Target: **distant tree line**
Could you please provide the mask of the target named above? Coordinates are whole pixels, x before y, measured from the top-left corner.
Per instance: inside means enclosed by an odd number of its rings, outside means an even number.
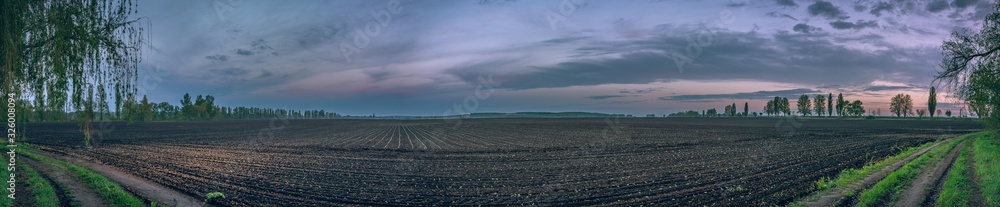
[[[220,106],[215,103],[215,97],[208,95],[198,95],[193,99],[187,92],[180,101],[180,105],[173,105],[167,102],[154,103],[149,101],[145,95],[140,101],[126,100],[119,111],[111,111],[103,110],[90,115],[95,120],[118,121],[127,121],[131,122],[142,121],[186,121],[209,120],[244,119],[264,119],[276,117],[284,117],[290,119],[320,119],[341,117],[340,114],[323,110],[293,110],[257,107],[234,107]],[[19,100],[17,104],[23,108],[18,111],[19,120],[29,122],[81,121],[88,115],[85,111],[69,112],[62,110],[54,110],[43,108],[37,108],[25,100]]]
[[[863,107],[863,102],[859,100],[851,101],[845,99],[841,92],[835,100],[831,92],[826,95],[817,94],[810,101],[810,96],[805,94],[799,96],[795,109],[795,113],[801,116],[807,116],[811,115],[832,117],[835,115],[839,117],[861,117],[868,113],[871,117],[881,114],[881,109],[868,111]],[[749,104],[745,103],[742,112],[738,112],[736,104],[726,105],[722,113],[718,113],[715,108],[705,110],[700,113],[696,111],[679,112],[667,115],[671,117],[717,117],[778,116],[788,116],[793,115],[793,111],[787,98],[776,96],[765,104],[763,112],[759,113],[749,111]],[[936,87],[931,86],[929,92],[926,109],[916,109],[913,105],[913,98],[908,94],[897,94],[891,98],[889,112],[899,117],[908,117],[915,116],[919,117],[941,115],[949,117],[953,116],[952,110],[942,110],[937,108],[937,100]],[[989,116],[991,112],[984,104],[975,105],[971,103],[969,114],[975,113],[980,118]],[[964,112],[960,111],[959,116],[964,116]]]
[[[669,114],[668,117],[738,117],[761,116],[791,116],[795,112],[802,116],[816,115],[820,117],[826,115],[830,117],[834,116],[834,109],[836,109],[836,114],[841,117],[860,117],[865,115],[866,111],[863,104],[860,100],[851,101],[845,100],[843,94],[839,94],[836,100],[833,99],[832,92],[827,95],[817,94],[814,99],[810,99],[809,95],[801,95],[798,100],[794,112],[788,99],[783,97],[775,97],[766,103],[761,113],[753,112],[749,112],[749,103],[745,101],[742,112],[739,111],[736,103],[724,106],[724,110],[721,114],[714,108],[702,111],[701,113],[693,110]]]

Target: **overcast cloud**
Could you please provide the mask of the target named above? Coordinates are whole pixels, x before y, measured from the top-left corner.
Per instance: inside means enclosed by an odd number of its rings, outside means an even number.
[[[955,28],[977,28],[994,3],[986,0],[863,1],[645,1],[570,1],[560,11],[561,1],[400,1],[397,5],[389,0],[357,1],[141,1],[139,14],[150,19],[151,46],[145,55],[142,70],[154,70],[143,89],[155,101],[177,102],[184,93],[214,95],[220,104],[305,109],[323,109],[347,114],[436,115],[474,94],[485,78],[496,86],[492,97],[480,101],[479,112],[541,111],[545,110],[645,114],[718,108],[733,101],[748,102],[758,110],[769,97],[821,93],[844,93],[854,99],[883,102],[896,93],[909,93],[921,98],[931,83],[940,55],[940,45]],[[888,108],[879,104],[865,107]]]

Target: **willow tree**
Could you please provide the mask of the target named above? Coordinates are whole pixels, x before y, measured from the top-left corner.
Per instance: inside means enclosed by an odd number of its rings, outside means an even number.
[[[89,146],[91,122],[95,117],[95,109],[100,115],[109,113],[107,97],[113,96],[115,105],[120,106],[127,100],[135,98],[138,64],[141,60],[142,45],[144,41],[141,18],[136,18],[137,3],[129,0],[8,0],[2,5],[3,41],[3,88],[0,92],[22,94],[22,98],[32,98],[35,108],[44,112],[59,112],[73,110],[85,131],[85,143]],[[42,117],[49,120],[57,119],[66,120],[70,117]]]
[[[942,80],[961,97],[980,118],[987,127],[994,130],[1000,129],[1000,114],[998,114],[1000,99],[1000,71],[998,63],[1000,59],[1000,23],[1000,4],[996,4],[991,14],[987,15],[979,31],[962,30],[953,32],[951,38],[943,43],[942,48],[944,56],[940,64],[942,70],[936,76],[936,80]]]

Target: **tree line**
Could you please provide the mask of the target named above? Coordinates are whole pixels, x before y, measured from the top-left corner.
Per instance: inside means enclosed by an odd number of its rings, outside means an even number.
[[[937,109],[937,100],[936,87],[932,86],[929,91],[929,95],[926,109],[915,109],[913,106],[913,102],[912,97],[908,94],[899,93],[890,99],[890,113],[894,114],[898,117],[907,117],[914,116],[923,117],[927,115],[934,118],[937,113],[938,116],[942,115],[949,117],[953,114],[951,110],[945,110],[943,114],[941,109]],[[978,116],[982,117],[989,114],[978,113],[984,110],[977,110],[973,109],[972,112],[977,114]],[[960,112],[960,116],[964,116],[964,108],[962,108]]]
[[[257,107],[234,107],[220,106],[215,103],[215,97],[208,95],[198,95],[194,98],[186,92],[180,101],[180,105],[173,105],[168,102],[150,102],[145,95],[140,101],[126,100],[118,111],[99,110],[93,114],[89,114],[93,120],[114,121],[127,121],[131,122],[142,121],[189,121],[212,120],[247,119],[264,119],[278,117],[293,119],[314,119],[339,118],[342,114],[321,110],[293,110]],[[19,100],[18,105],[22,108],[18,111],[20,120],[28,122],[84,121],[88,115],[86,111],[77,111],[67,112],[59,109],[53,110],[42,107],[36,107],[26,100]]]
[[[830,92],[826,95],[818,94],[811,99],[809,95],[801,95],[796,104],[795,111],[798,115],[805,116],[811,115],[833,117],[836,111],[837,117],[862,117],[867,112],[870,116],[881,115],[881,109],[870,111],[866,111],[861,100],[847,101],[840,92],[835,100]],[[791,116],[793,112],[788,99],[781,97],[775,97],[766,103],[762,113],[749,113],[749,103],[744,103],[743,112],[738,112],[736,104],[726,105],[724,113],[718,113],[715,107],[701,112],[693,111],[679,112],[668,115],[672,117],[715,117],[722,116],[735,117],[758,116]],[[889,112],[899,117],[909,117],[914,116],[921,117],[928,116],[932,117],[943,115],[949,117],[953,116],[953,111],[937,109],[937,100],[936,87],[932,86],[929,91],[929,95],[926,109],[914,109],[913,104],[913,98],[908,94],[899,93],[891,98]],[[988,116],[990,111],[979,105],[979,108],[971,107],[970,113],[975,113],[980,117]],[[961,110],[959,114],[965,114]]]
[[[832,97],[832,93],[825,96],[819,93],[811,102],[809,95],[801,95],[797,101],[796,112],[802,116],[814,115],[821,116],[826,115],[832,117],[835,109],[839,117],[859,117],[864,115],[866,111],[863,106],[863,104],[860,100],[848,101],[844,99],[843,94],[839,94],[835,101]],[[671,117],[720,117],[718,116],[733,117],[766,116],[788,116],[793,115],[792,106],[787,98],[776,96],[765,104],[762,112],[749,112],[749,102],[744,103],[742,112],[739,111],[736,103],[724,106],[724,113],[719,113],[715,108],[704,110],[700,113],[696,111],[691,111],[679,112],[667,115]]]
[[[804,94],[799,97],[796,104],[796,112],[802,116],[806,116],[815,115],[819,117],[825,116],[832,117],[834,114],[834,109],[839,117],[862,117],[866,112],[862,101],[858,100],[853,101],[845,100],[842,93],[838,94],[837,99],[833,99],[832,92],[826,95],[818,94],[811,100],[809,95]],[[793,114],[788,98],[776,97],[772,100],[768,101],[764,108],[764,114],[770,116],[776,116],[781,115],[788,116]]]

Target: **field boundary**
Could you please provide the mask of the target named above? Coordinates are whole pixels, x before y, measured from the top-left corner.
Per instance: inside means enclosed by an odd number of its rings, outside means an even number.
[[[58,163],[48,163],[30,156],[25,156],[31,160],[25,163],[29,166],[37,168],[40,174],[47,177],[59,186],[59,190],[69,196],[64,196],[65,200],[67,206],[79,206],[83,207],[96,206],[104,206],[109,204],[97,192],[78,178],[72,175],[66,167]]]
[[[892,172],[934,148],[947,141],[954,138],[949,138],[944,140],[940,140],[929,146],[925,147],[914,153],[890,165],[885,167],[879,171],[874,173],[863,179],[825,191],[822,191],[805,198],[803,204],[806,206],[835,206],[840,204],[847,198],[853,195],[857,192],[869,186],[873,185]]]
[[[974,206],[984,206],[984,200],[979,177],[976,170],[977,168],[975,158],[976,149],[975,148],[975,142],[980,138],[973,138],[968,150],[967,164],[968,168],[967,171],[967,175],[971,182],[971,188],[969,196],[969,203]]]
[[[93,147],[82,146],[75,124],[38,123],[24,142],[51,153],[95,163],[147,180],[194,198],[203,199],[211,192],[223,192],[227,198],[215,200],[219,206],[324,206],[357,205],[406,206],[457,205],[588,205],[769,206],[786,204],[809,194],[854,183],[943,139],[981,130],[977,122],[954,123],[949,130],[942,130],[943,122],[917,122],[816,120],[800,127],[789,137],[788,124],[764,120],[720,119],[623,119],[618,122],[599,119],[523,119],[489,120],[463,120],[463,127],[435,132],[450,125],[432,120],[310,120],[288,125],[272,137],[254,137],[261,128],[272,124],[265,120],[200,123],[171,122],[116,126],[115,136],[106,136]],[[828,185],[817,181],[838,174],[849,174]],[[844,170],[863,166],[863,170]]]
[[[974,143],[974,154],[975,164],[974,169],[978,179],[976,182],[980,188],[984,206],[1000,206],[1000,175],[1000,152],[1000,136],[1000,132],[993,131],[984,134],[976,139]]]
[[[67,155],[63,155],[51,152],[43,149],[37,150],[29,150],[33,153],[78,165],[91,170],[103,176],[127,189],[151,200],[156,201],[157,205],[176,206],[203,206],[202,202],[195,198],[178,192],[174,190],[141,178],[125,173],[106,165],[96,163]]]
[[[932,200],[928,198],[932,190],[936,188],[939,184],[944,182],[944,175],[946,175],[947,170],[950,169],[958,154],[968,143],[968,139],[966,139],[951,149],[945,157],[937,161],[933,166],[929,166],[922,171],[907,187],[903,189],[898,200],[896,202],[894,206],[918,206]]]

